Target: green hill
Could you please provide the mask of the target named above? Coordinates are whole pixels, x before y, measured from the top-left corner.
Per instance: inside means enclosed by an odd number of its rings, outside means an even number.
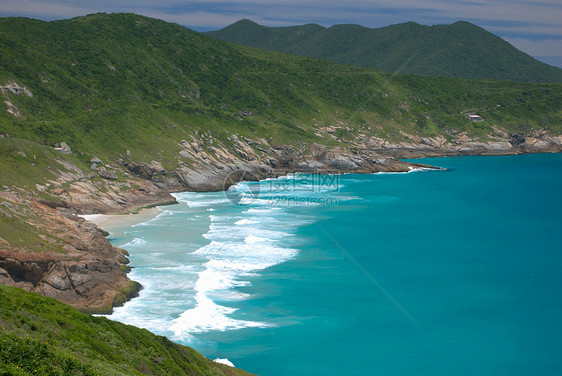
[[[204,132],[229,147],[235,147],[230,135],[235,134],[251,139],[267,139],[270,145],[319,143],[331,147],[353,140],[359,133],[392,141],[407,140],[402,133],[418,136],[450,136],[463,131],[474,137],[487,137],[497,126],[509,132],[523,132],[544,128],[557,135],[561,129],[562,90],[560,84],[528,84],[500,81],[482,81],[394,74],[249,48],[226,43],[177,25],[132,14],[95,14],[69,20],[46,22],[22,18],[0,18],[0,96],[0,134],[9,134],[11,139],[0,139],[0,153],[4,156],[3,173],[0,177],[0,184],[18,184],[34,190],[35,183],[49,178],[53,159],[59,154],[51,149],[63,140],[73,148],[73,156],[66,157],[79,167],[88,170],[91,157],[114,160],[124,156],[127,149],[136,162],[160,161],[167,170],[174,171],[177,167],[181,140]],[[331,126],[349,128],[338,133],[338,141],[318,128]],[[486,117],[486,122],[472,123],[466,119],[466,112],[478,112]],[[37,157],[33,161],[19,155],[17,151]],[[5,88],[18,84],[19,92]],[[185,158],[182,163],[190,164],[190,158]]]
[[[156,160],[172,175],[179,168],[198,168],[193,156],[182,152],[184,140],[198,140],[201,149],[212,157],[218,154],[211,142],[219,143],[235,155],[240,155],[238,140],[249,140],[247,147],[263,161],[277,146],[294,145],[305,153],[311,145],[350,148],[350,143],[375,137],[392,143],[409,142],[417,137],[441,137],[448,142],[457,143],[465,139],[486,141],[499,135],[507,140],[508,135],[545,129],[552,136],[562,133],[562,84],[472,80],[378,72],[370,69],[284,54],[226,43],[178,25],[132,14],[95,14],[68,20],[47,22],[23,18],[0,18],[0,156],[2,160],[1,186],[17,186],[36,191],[36,185],[53,179],[62,159],[71,162],[94,180],[104,180],[92,173],[90,160],[95,157],[107,162],[127,159],[129,164],[148,164]],[[52,149],[63,141],[72,147],[73,155],[64,155]],[[466,113],[478,113],[484,117],[484,122],[470,122]],[[127,175],[119,169],[114,176],[121,182]],[[318,26],[305,26],[305,30],[318,30]]]
[[[179,141],[197,132],[207,132],[227,145],[232,144],[228,135],[235,133],[250,138],[268,138],[273,145],[299,142],[332,145],[338,144],[331,138],[317,134],[318,124],[339,124],[390,140],[400,140],[399,129],[411,134],[431,135],[465,131],[477,135],[490,134],[492,124],[514,132],[546,128],[556,133],[562,126],[560,119],[561,86],[556,84],[529,84],[387,74],[366,69],[253,49],[225,43],[177,25],[131,14],[96,14],[69,20],[49,22],[20,18],[0,18],[0,86],[15,83],[29,91],[32,96],[2,90],[3,100],[0,104],[0,133],[50,146],[65,141],[76,151],[74,161],[83,167],[93,155],[117,158],[128,149],[138,161],[149,161],[156,158],[169,168],[175,167]],[[486,115],[487,122],[474,124],[466,119],[465,111],[478,111]],[[50,152],[31,149],[42,155]]]
[[[90,213],[110,209],[124,211],[148,203],[158,203],[158,193],[203,186],[212,174],[222,179],[233,163],[253,163],[256,170],[282,163],[325,160],[337,168],[369,162],[396,171],[383,155],[382,143],[426,145],[438,142],[435,153],[459,150],[466,145],[465,154],[477,143],[502,141],[501,150],[510,152],[511,142],[524,144],[526,135],[531,135],[536,149],[518,149],[514,152],[550,150],[551,138],[562,134],[562,84],[459,79],[378,72],[371,69],[233,45],[171,23],[132,14],[96,14],[63,21],[45,22],[23,18],[0,18],[0,195],[0,246],[5,255],[16,249],[25,264],[30,252],[65,254],[64,233],[76,249],[88,250],[69,229],[84,227],[71,213],[79,205]],[[81,314],[54,301],[0,286],[0,322],[3,326],[0,347],[0,374],[83,374],[181,374],[237,374],[229,369],[212,364],[192,351],[146,331]],[[11,270],[0,269],[0,277],[9,276],[13,282],[36,282],[46,270],[25,271],[27,264]],[[72,148],[72,154],[63,154],[53,148],[64,141]],[[473,122],[466,118],[469,113],[479,113],[485,121]],[[62,208],[56,216],[53,208]]]
[[[204,357],[191,348],[173,343],[164,337],[154,335],[148,331],[102,318],[81,313],[74,309],[53,299],[0,284],[0,375],[98,375],[102,376],[119,375],[231,375],[250,375],[243,371],[216,363]]]
[[[337,25],[327,28],[316,25],[271,28],[259,25],[249,20],[242,20],[220,30],[207,33],[212,36],[225,41],[281,52],[372,68],[383,71],[466,78],[495,79],[528,82],[562,82],[562,69],[540,62],[517,49],[504,40],[469,22],[461,21],[448,25],[423,26],[413,22],[393,25],[387,27],[372,29],[356,25]]]

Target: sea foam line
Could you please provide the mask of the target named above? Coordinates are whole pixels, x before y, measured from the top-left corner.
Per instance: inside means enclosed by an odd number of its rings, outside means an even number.
[[[249,294],[236,291],[238,288],[252,286],[247,277],[256,277],[258,272],[291,259],[297,254],[298,250],[282,246],[280,242],[292,234],[281,230],[281,224],[271,225],[260,209],[253,212],[251,208],[244,211],[246,219],[238,216],[228,216],[210,215],[211,223],[209,230],[204,236],[212,242],[194,251],[193,255],[200,255],[208,260],[202,265],[204,269],[199,272],[195,284],[195,307],[184,311],[178,318],[174,319],[170,329],[174,334],[175,339],[209,331],[223,331],[247,328],[263,328],[273,326],[266,322],[237,319],[231,316],[239,309],[218,304],[214,299],[218,298],[224,301],[238,301],[250,298]],[[281,211],[278,215],[286,214]],[[267,224],[269,228],[262,228]]]
[[[251,287],[251,279],[259,276],[259,272],[289,260],[298,254],[298,250],[291,248],[287,243],[292,243],[293,229],[311,222],[307,217],[290,213],[287,208],[259,205],[233,206],[224,204],[227,200],[219,193],[177,193],[173,195],[182,204],[173,208],[173,215],[192,213],[191,217],[202,216],[211,220],[208,230],[203,236],[211,242],[193,251],[186,251],[196,259],[203,259],[185,269],[181,266],[155,262],[150,270],[158,275],[146,275],[146,268],[133,269],[132,278],[139,272],[139,280],[145,287],[138,299],[134,299],[116,310],[112,318],[141,326],[181,341],[188,341],[196,334],[211,331],[222,331],[246,328],[266,328],[274,324],[260,320],[240,319],[236,317],[237,308],[227,306],[229,302],[237,302],[252,298],[251,294],[238,289]],[[129,242],[126,247],[152,249],[151,240],[139,236]],[[146,226],[157,226],[163,222],[171,223],[166,213],[149,222]],[[184,297],[180,296],[168,304],[166,296],[175,296],[177,289],[185,289]],[[218,209],[212,212],[206,211],[203,216],[200,208]],[[171,272],[176,279],[171,283],[167,283]],[[145,277],[140,279],[141,271]]]
[[[418,172],[437,171],[443,171],[447,169],[443,168],[434,168],[420,167],[416,168],[409,166],[409,171],[393,172],[376,172],[372,174],[378,175],[397,174],[406,174]]]

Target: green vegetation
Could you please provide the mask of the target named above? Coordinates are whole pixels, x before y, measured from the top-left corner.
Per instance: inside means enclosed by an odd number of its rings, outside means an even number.
[[[356,25],[337,25],[327,28],[312,24],[300,26],[271,28],[259,25],[249,20],[242,20],[220,30],[207,33],[221,40],[286,53],[372,68],[384,71],[465,78],[494,79],[528,82],[562,82],[562,69],[545,64],[518,50],[504,40],[471,23],[462,21],[449,25],[424,26],[411,22],[375,29],[371,29]]]
[[[59,171],[69,171],[57,160],[63,160],[63,155],[59,152],[55,151],[53,147],[38,143],[33,140],[23,138],[9,137],[11,138],[0,139],[0,162],[2,165],[2,174],[0,174],[0,185],[12,184],[17,177],[18,186],[25,189],[30,190],[35,189],[35,184],[42,181],[55,178],[54,172]],[[68,159],[78,166],[83,167],[87,166],[79,160],[79,157],[66,155],[64,159]],[[43,197],[52,200],[57,200],[52,197]]]
[[[228,147],[232,133],[251,139],[265,138],[273,145],[289,144],[305,146],[313,142],[333,146],[341,144],[318,129],[332,126],[346,130],[337,132],[342,141],[351,140],[359,133],[395,141],[405,141],[403,133],[422,136],[442,135],[446,137],[462,132],[485,139],[495,126],[514,132],[545,128],[556,135],[562,131],[562,86],[558,84],[531,84],[503,81],[483,81],[383,73],[363,68],[304,58],[229,44],[176,25],[132,14],[95,14],[70,20],[46,22],[22,18],[0,18],[0,87],[15,83],[31,92],[31,96],[2,89],[0,107],[0,134],[8,134],[11,138],[0,138],[1,184],[22,186],[29,189],[52,178],[54,172],[65,168],[56,160],[69,160],[84,171],[88,171],[91,158],[95,156],[107,163],[130,154],[130,159],[140,163],[158,160],[170,172],[177,167],[181,140],[204,135],[219,140]],[[52,149],[63,140],[72,147],[73,156],[64,155]],[[465,113],[477,112],[487,120],[477,124],[468,121]],[[460,22],[455,28],[473,26]],[[307,25],[306,30],[320,30]]]
[[[0,375],[138,375],[249,375],[243,371],[215,363],[204,357],[191,348],[176,344],[163,337],[152,334],[146,330],[81,313],[70,307],[51,298],[48,298],[16,288],[0,285]]]
[[[107,188],[90,167],[92,157],[100,158],[102,164],[115,164],[119,157],[138,164],[157,160],[171,174],[178,168],[181,140],[216,140],[233,149],[233,136],[255,140],[265,139],[272,146],[290,144],[306,151],[312,143],[345,147],[359,135],[380,137],[390,141],[408,141],[407,135],[450,137],[463,133],[485,141],[497,128],[514,133],[546,128],[551,134],[562,134],[562,84],[473,80],[385,73],[363,68],[229,44],[180,26],[132,14],[96,14],[69,20],[49,22],[20,18],[0,18],[0,184],[10,186],[6,196],[27,190],[26,199],[32,196],[55,203],[59,199],[54,189],[62,190],[91,173],[86,179],[101,190]],[[61,374],[91,375],[150,374],[236,375],[245,373],[212,363],[191,350],[139,329],[83,314],[56,301],[0,285],[0,375]],[[63,240],[40,229],[42,218],[33,219],[26,202],[0,199],[0,234],[14,247],[62,252]],[[60,153],[53,148],[64,141],[72,148],[72,155]],[[467,112],[482,115],[486,121],[474,123],[466,119]],[[58,177],[59,181],[50,185],[58,188],[46,190],[47,182]],[[116,184],[124,181],[123,171],[118,171]],[[201,147],[213,154],[208,142]],[[188,156],[180,160],[191,166]],[[131,181],[127,187],[137,188]]]

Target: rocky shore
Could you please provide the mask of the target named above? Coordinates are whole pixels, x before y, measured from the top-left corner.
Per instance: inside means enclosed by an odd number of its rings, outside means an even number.
[[[52,297],[86,312],[97,313],[109,313],[112,309],[138,294],[140,287],[138,283],[129,280],[126,275],[128,259],[126,251],[112,246],[101,231],[94,224],[74,215],[65,214],[36,200],[12,193],[0,192],[2,203],[2,214],[24,229],[12,241],[14,245],[3,239],[0,245],[0,283],[18,287]],[[37,236],[35,247],[17,247],[18,236],[23,238],[30,235]],[[38,229],[37,234],[33,233],[32,229]]]
[[[142,162],[125,155],[115,162],[108,162],[100,168],[96,162],[90,171],[83,171],[66,160],[59,161],[64,168],[57,175],[57,179],[37,186],[37,192],[30,192],[14,187],[4,187],[4,192],[0,192],[0,215],[17,229],[24,229],[22,235],[14,234],[8,239],[0,238],[0,283],[19,287],[58,299],[83,311],[94,313],[108,313],[116,306],[137,295],[141,286],[127,278],[127,251],[112,247],[102,231],[76,214],[112,214],[133,212],[143,207],[175,203],[175,199],[169,193],[176,191],[221,191],[241,180],[255,180],[282,175],[290,172],[341,173],[404,172],[414,168],[431,166],[401,161],[395,158],[410,158],[458,155],[501,155],[546,152],[562,152],[562,136],[550,136],[546,131],[536,131],[528,135],[504,133],[499,130],[486,141],[477,141],[462,133],[448,139],[441,136],[431,138],[403,135],[404,141],[394,143],[379,138],[358,134],[351,143],[338,139],[332,129],[319,129],[323,134],[333,138],[342,146],[328,147],[320,144],[304,145],[271,145],[265,140],[252,140],[232,135],[233,146],[227,147],[216,140],[195,136],[178,144],[177,165],[172,169],[165,169],[159,161]],[[44,199],[38,192],[45,193],[56,199]],[[126,179],[117,180],[117,172]]]

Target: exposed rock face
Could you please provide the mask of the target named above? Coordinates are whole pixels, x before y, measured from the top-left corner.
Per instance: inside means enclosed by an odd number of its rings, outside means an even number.
[[[126,277],[128,259],[121,251],[111,245],[96,226],[78,217],[67,217],[50,207],[31,200],[24,199],[12,194],[0,192],[0,200],[8,205],[2,205],[3,215],[7,215],[17,220],[24,220],[28,225],[41,227],[44,244],[38,244],[37,248],[50,250],[40,250],[14,246],[4,239],[0,244],[0,283],[11,285],[52,297],[87,312],[106,313],[111,312],[112,308],[121,304],[138,293],[140,286]],[[20,214],[23,207],[27,208],[25,217]]]
[[[27,87],[21,86],[15,82],[11,81],[10,81],[4,85],[0,85],[0,91],[4,94],[8,93],[12,93],[16,95],[25,95],[32,98],[33,94],[26,88]]]
[[[499,130],[497,135],[486,141],[473,140],[465,134],[459,134],[451,142],[447,142],[443,137],[439,136],[432,138],[413,138],[407,142],[393,143],[374,137],[365,140],[365,145],[370,149],[384,155],[399,158],[412,158],[454,155],[509,155],[527,153],[545,153],[562,152],[562,136],[551,136],[545,131],[536,131],[527,136],[520,133],[512,134],[503,134]]]
[[[72,154],[71,148],[70,147],[66,142],[62,142],[60,145],[60,147],[55,147],[55,150],[59,151],[64,154]]]
[[[116,171],[108,170],[107,169],[103,167],[99,169],[98,174],[101,177],[108,180],[117,180],[118,178],[116,173],[114,172]]]
[[[192,191],[214,191],[223,190],[241,180],[255,180],[283,175],[290,172],[327,173],[403,172],[418,167],[431,167],[425,165],[401,161],[396,158],[454,155],[494,155],[562,151],[562,136],[551,136],[545,131],[536,131],[529,134],[509,134],[498,128],[487,141],[475,140],[462,133],[446,139],[442,136],[420,137],[402,132],[403,142],[392,142],[360,133],[344,145],[330,148],[320,144],[302,145],[272,145],[264,139],[252,140],[234,134],[228,137],[229,145],[203,134],[179,141],[176,167],[164,167],[160,161],[143,162],[130,159],[130,152],[117,163],[102,165],[99,159],[92,159],[96,173],[104,179],[95,179],[91,169],[85,173],[66,159],[56,159],[62,167],[57,173],[57,179],[41,185],[37,183],[37,191],[49,194],[57,200],[39,200],[32,195],[22,191],[20,196],[0,191],[0,214],[15,218],[40,229],[42,242],[34,248],[19,247],[0,237],[0,283],[14,285],[55,298],[88,312],[108,312],[115,306],[135,295],[140,287],[126,277],[126,258],[120,250],[110,245],[98,228],[73,214],[112,213],[124,213],[144,206],[176,202],[169,192],[185,190]],[[336,139],[335,127],[319,128],[317,135]]]
[[[68,214],[78,213],[79,214],[114,214],[133,211],[141,207],[149,205],[175,203],[174,197],[170,195],[170,191],[177,191],[181,189],[180,183],[170,184],[170,189],[162,189],[150,181],[146,180],[134,181],[130,183],[123,183],[110,180],[103,182],[96,182],[82,179],[73,183],[66,189],[58,195],[60,202],[43,202],[52,207],[56,207]]]
[[[150,180],[152,178],[153,172],[150,168],[144,165],[134,162],[130,163],[125,163],[124,166],[133,174],[144,179]]]

